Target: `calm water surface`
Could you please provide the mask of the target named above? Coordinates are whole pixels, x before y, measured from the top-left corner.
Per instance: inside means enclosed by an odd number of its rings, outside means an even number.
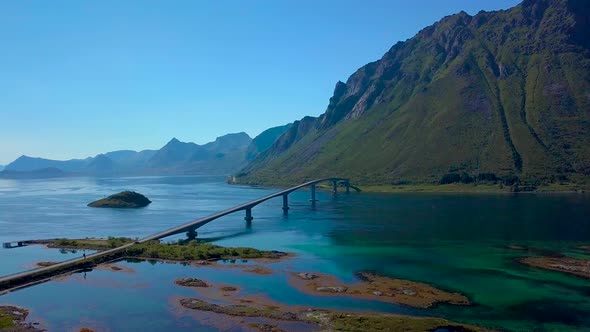
[[[236,269],[184,266],[180,264],[119,263],[134,269],[134,274],[99,270],[43,284],[0,297],[0,304],[15,304],[32,310],[31,319],[52,330],[72,330],[84,326],[113,331],[126,330],[214,330],[218,329],[176,305],[178,297],[194,296],[195,292],[173,285],[174,278],[191,276],[243,286],[246,293],[263,294],[272,299],[290,304],[353,310],[362,309],[394,313],[439,316],[458,321],[517,331],[590,330],[590,281],[520,265],[515,260],[528,252],[507,249],[506,245],[518,245],[564,252],[574,256],[590,258],[575,246],[590,243],[590,197],[586,195],[546,195],[374,194],[363,193],[333,197],[328,193],[319,193],[320,202],[315,210],[308,205],[309,192],[301,191],[290,195],[290,215],[282,216],[282,199],[272,200],[255,207],[253,226],[247,227],[241,214],[226,216],[198,230],[200,238],[225,246],[245,246],[298,253],[297,258],[274,264],[275,275],[263,276],[243,273]],[[0,242],[41,238],[68,237],[145,236],[270,193],[276,189],[229,186],[219,177],[138,177],[105,179],[85,178],[19,181],[0,180]],[[467,295],[475,305],[469,307],[441,306],[427,311],[371,301],[305,295],[287,286],[287,276],[290,271],[315,271],[335,274],[345,281],[354,281],[354,271],[372,270],[394,277],[425,282]],[[0,274],[9,274],[30,268],[36,261],[69,259],[81,255],[34,246],[0,251]],[[92,209],[85,206],[88,202],[125,189],[140,191],[154,202],[146,208],[137,210]]]

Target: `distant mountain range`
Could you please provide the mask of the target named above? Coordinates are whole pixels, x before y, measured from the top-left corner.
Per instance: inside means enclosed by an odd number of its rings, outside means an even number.
[[[561,182],[590,182],[590,1],[574,0],[526,0],[514,8],[492,12],[481,12],[474,16],[462,12],[445,18],[431,26],[425,28],[412,38],[396,44],[379,60],[361,67],[344,82],[338,82],[324,114],[317,118],[307,117],[297,121],[269,148],[237,174],[237,183],[288,185],[323,176],[338,175],[362,184],[441,183],[496,179],[511,183],[516,182],[538,184]]]
[[[23,155],[0,170],[0,177],[15,178],[35,178],[92,175],[106,175],[110,176],[127,175],[176,174],[194,174],[227,175],[247,165],[247,155],[253,159],[272,144],[284,131],[283,126],[269,129],[253,139],[244,132],[224,135],[209,143],[202,145],[182,142],[175,138],[171,140],[159,150],[144,150],[139,152],[128,150],[114,151],[83,159],[74,159],[62,161],[31,157]]]

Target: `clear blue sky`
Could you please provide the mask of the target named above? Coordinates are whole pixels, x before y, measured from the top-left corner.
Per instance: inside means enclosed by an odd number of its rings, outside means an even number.
[[[0,38],[2,45],[0,56],[0,164],[6,164],[23,154],[56,159],[80,158],[118,149],[157,149],[173,137],[186,141],[204,143],[226,133],[244,131],[253,136],[270,127],[291,122],[304,116],[323,114],[337,80],[343,81],[359,67],[382,56],[394,43],[411,37],[421,29],[448,15],[464,10],[469,13],[507,8],[517,4],[518,0],[406,0],[360,1],[337,0],[167,1],[138,0],[62,1],[0,1]]]

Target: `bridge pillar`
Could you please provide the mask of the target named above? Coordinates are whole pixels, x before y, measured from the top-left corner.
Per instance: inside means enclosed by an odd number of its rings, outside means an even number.
[[[247,223],[251,223],[251,222],[254,218],[252,216],[251,208],[246,208],[246,215],[244,219]]]
[[[196,228],[193,227],[188,230],[186,234],[189,241],[195,240],[197,236]]]
[[[333,193],[335,196],[338,192],[337,189],[337,181],[333,180],[335,181],[332,181],[333,189]]]
[[[310,201],[312,205],[312,207],[315,207],[316,205],[317,200],[316,199],[316,185],[314,184],[310,185],[311,197]]]
[[[283,208],[282,206],[283,212],[284,214],[288,214],[289,207],[288,204],[288,194],[284,194],[283,197]]]
[[[350,194],[350,184],[348,181],[343,184],[345,184],[346,194]]]

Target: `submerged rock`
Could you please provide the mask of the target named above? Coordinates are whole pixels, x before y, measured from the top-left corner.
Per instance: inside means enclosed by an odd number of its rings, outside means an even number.
[[[318,287],[315,289],[319,292],[338,293],[346,292],[347,291],[347,287],[341,286],[324,286],[322,287]]]
[[[208,287],[207,283],[202,280],[195,278],[182,278],[175,281],[176,284],[181,286],[190,287]]]
[[[311,280],[315,279],[319,277],[317,274],[311,273],[297,273],[296,275],[300,278],[304,280]]]
[[[416,291],[413,290],[408,288],[397,288],[399,289],[395,289],[398,293],[410,296],[415,296],[417,294]]]
[[[148,198],[136,192],[130,191],[125,191],[109,196],[106,198],[95,201],[88,204],[89,207],[110,208],[137,208],[144,207],[150,204],[151,202]]]

